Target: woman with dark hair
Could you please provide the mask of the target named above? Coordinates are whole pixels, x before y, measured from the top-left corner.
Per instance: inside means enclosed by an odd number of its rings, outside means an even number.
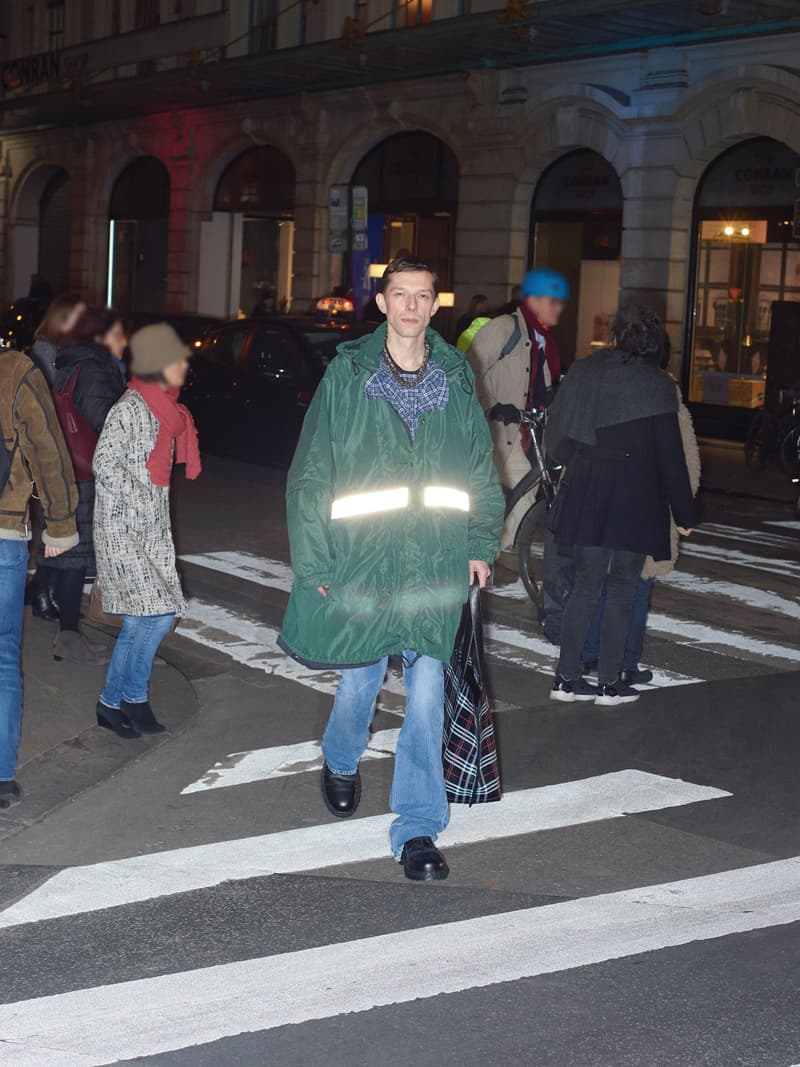
[[[70,425],[62,425],[75,470],[79,493],[77,518],[80,544],[47,564],[56,571],[55,598],[59,608],[60,627],[54,643],[54,659],[90,664],[104,663],[102,652],[88,641],[79,630],[81,597],[86,577],[95,573],[93,542],[94,480],[90,473],[92,454],[108,412],[124,391],[124,381],[118,367],[127,344],[120,316],[111,308],[86,308],[63,343],[56,358],[53,388],[61,419],[66,406],[71,409]],[[74,432],[76,423],[80,423],[80,434]],[[77,453],[79,439],[81,452]]]
[[[81,315],[86,309],[86,304],[82,299],[72,294],[62,294],[54,299],[48,307],[42,320],[35,332],[31,354],[52,388],[55,375],[55,362],[58,354],[58,350],[64,339],[73,329]]]
[[[695,523],[694,503],[678,422],[678,397],[674,382],[660,369],[665,355],[665,332],[659,318],[647,307],[629,307],[618,312],[610,327],[612,346],[574,364],[561,386],[551,410],[547,433],[548,452],[567,468],[551,518],[556,544],[574,553],[575,579],[562,622],[561,653],[551,698],[562,702],[591,701],[606,707],[635,701],[640,694],[620,678],[635,589],[648,555],[656,561],[670,559],[670,514],[682,535],[688,536]],[[604,582],[608,593],[601,631],[597,689],[582,679],[581,654]]]
[[[99,582],[105,611],[122,616],[122,624],[97,708],[97,723],[126,739],[163,730],[149,704],[149,683],[155,654],[177,615],[187,610],[177,571],[170,519],[169,486],[173,462],[186,463],[186,477],[196,479],[201,468],[197,435],[190,413],[177,401],[187,373],[190,351],[167,323],[144,326],[131,339],[133,377],[127,392],[110,413],[96,449],[94,467],[97,483],[95,534]]]

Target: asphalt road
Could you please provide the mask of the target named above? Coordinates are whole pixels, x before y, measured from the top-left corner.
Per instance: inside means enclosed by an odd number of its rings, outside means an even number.
[[[547,698],[554,660],[511,569],[501,566],[486,603],[489,664],[505,790],[501,804],[456,811],[443,842],[453,874],[444,885],[413,886],[387,853],[385,828],[393,749],[402,714],[402,681],[393,669],[380,699],[358,816],[345,824],[329,818],[319,798],[319,745],[336,676],[305,671],[281,654],[275,643],[290,579],[280,473],[215,460],[197,485],[180,485],[174,505],[191,615],[167,642],[166,656],[191,678],[201,706],[195,725],[3,844],[0,925],[0,1064],[41,1066],[127,1062],[171,1065],[541,1065],[545,1067],[785,1067],[800,1062],[800,800],[798,740],[800,530],[790,504],[705,493],[701,500],[703,524],[689,543],[677,573],[656,587],[644,660],[658,681],[634,707],[603,709],[552,706]]]

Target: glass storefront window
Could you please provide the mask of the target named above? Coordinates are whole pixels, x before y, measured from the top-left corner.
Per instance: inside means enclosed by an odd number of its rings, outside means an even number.
[[[769,345],[774,303],[800,300],[800,244],[794,235],[795,198],[800,197],[800,158],[780,143],[764,139],[739,145],[712,164],[702,181],[696,206],[694,311],[688,393],[691,403],[746,409],[764,408],[770,357]]]

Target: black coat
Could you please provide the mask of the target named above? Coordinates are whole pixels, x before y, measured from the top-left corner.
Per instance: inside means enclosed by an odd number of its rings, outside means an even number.
[[[89,422],[98,434],[102,429],[108,412],[125,390],[124,381],[116,360],[101,345],[83,344],[72,344],[60,350],[56,359],[53,389],[58,392],[64,388],[75,370],[78,363],[84,363],[73,395],[74,406]]]
[[[692,528],[696,523],[694,504],[676,413],[668,412],[597,428],[595,446],[564,440],[560,457],[569,463],[554,520],[556,542],[562,546],[593,546],[639,553],[661,560],[670,558],[670,510],[678,526]]]

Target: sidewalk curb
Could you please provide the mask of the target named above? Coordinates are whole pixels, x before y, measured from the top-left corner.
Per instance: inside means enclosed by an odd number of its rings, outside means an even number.
[[[93,723],[78,733],[59,742],[20,765],[17,775],[23,790],[22,803],[0,813],[0,841],[7,840],[28,829],[62,807],[107,781],[123,769],[145,758],[153,751],[179,737],[194,723],[199,711],[199,697],[191,679],[171,661],[168,648],[163,647],[159,655],[168,672],[165,678],[157,662],[154,672],[154,687],[157,691],[165,687],[180,690],[180,697],[169,701],[169,711],[161,716],[169,729],[165,733],[143,736],[136,740],[123,740]],[[92,626],[96,632],[115,637],[114,630]]]

